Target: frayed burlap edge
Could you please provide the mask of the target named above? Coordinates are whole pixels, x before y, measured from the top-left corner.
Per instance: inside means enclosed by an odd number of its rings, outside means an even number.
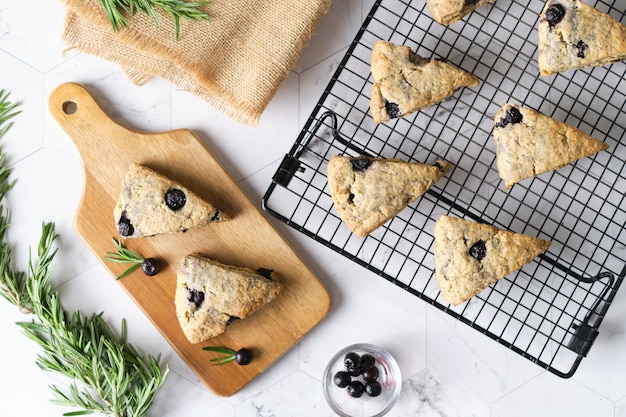
[[[154,76],[167,80],[182,90],[195,94],[219,111],[239,122],[254,126],[258,125],[261,115],[295,64],[302,50],[310,40],[314,30],[324,13],[328,10],[329,2],[314,22],[308,22],[308,32],[298,39],[298,43],[293,45],[287,57],[281,61],[284,65],[279,74],[273,74],[275,81],[263,100],[253,104],[243,101],[223,90],[208,77],[197,77],[189,67],[190,63],[162,44],[157,46],[142,34],[129,27],[117,33],[113,32],[108,21],[102,18],[102,11],[90,7],[77,9],[75,0],[64,0],[68,8],[66,15],[63,39],[72,48],[117,63],[121,67],[132,82],[138,85],[146,84]]]

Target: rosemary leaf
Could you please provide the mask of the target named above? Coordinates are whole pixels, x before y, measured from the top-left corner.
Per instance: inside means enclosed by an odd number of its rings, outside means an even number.
[[[210,19],[210,15],[199,8],[212,2],[208,1],[188,2],[183,0],[100,0],[101,3],[114,31],[117,32],[122,29],[129,26],[129,22],[126,16],[132,16],[137,12],[142,12],[151,17],[157,26],[161,25],[157,11],[160,11],[174,19],[175,27],[175,34],[177,41],[179,38],[180,27],[179,23],[181,18],[194,21]]]
[[[76,409],[63,415],[73,416],[97,413],[119,417],[145,417],[155,397],[157,390],[164,384],[170,368],[161,369],[160,356],[144,358],[132,345],[126,342],[126,325],[122,320],[121,336],[116,336],[100,314],[84,316],[79,312],[68,313],[61,304],[58,293],[52,290],[50,280],[53,270],[53,261],[58,249],[53,248],[56,237],[54,223],[43,223],[36,257],[30,256],[27,271],[20,271],[12,265],[12,249],[5,239],[9,223],[9,210],[0,205],[0,295],[22,311],[34,315],[34,320],[17,323],[25,335],[42,348],[35,362],[44,371],[58,373],[74,380],[65,391],[52,385],[53,403]],[[0,89],[0,138],[4,135],[10,126],[9,120],[17,114],[16,105],[8,101],[8,94]],[[9,181],[9,170],[5,164],[4,156],[0,151],[0,202],[15,183]]]

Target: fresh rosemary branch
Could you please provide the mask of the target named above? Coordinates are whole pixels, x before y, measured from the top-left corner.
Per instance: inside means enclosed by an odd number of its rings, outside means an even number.
[[[124,247],[119,239],[111,238],[116,246],[117,250],[116,252],[107,251],[105,254],[104,259],[112,262],[121,263],[127,263],[132,265],[119,275],[117,277],[117,281],[141,267],[144,273],[149,276],[153,276],[157,274],[159,270],[159,266],[158,261],[154,258],[146,258]]]
[[[211,1],[203,1],[189,2],[182,0],[100,0],[106,14],[110,21],[114,31],[118,31],[122,28],[128,27],[129,23],[127,16],[132,16],[138,11],[142,12],[152,17],[156,24],[160,26],[160,20],[156,11],[159,10],[173,17],[175,25],[175,31],[176,39],[179,40],[180,24],[180,19],[195,20],[209,20],[210,15],[199,9],[202,6],[209,4]]]
[[[56,236],[53,223],[44,223],[37,253],[37,260],[29,259],[27,272],[19,271],[11,264],[11,246],[7,243],[6,234],[9,224],[9,210],[0,205],[0,295],[24,311],[35,315],[33,321],[17,323],[29,338],[39,344],[43,351],[37,358],[37,364],[42,370],[56,372],[73,379],[67,393],[56,386],[51,387],[55,403],[79,409],[64,415],[84,415],[96,412],[117,417],[146,417],[158,389],[164,383],[170,368],[161,369],[160,356],[143,358],[132,345],[126,342],[126,326],[123,320],[120,338],[116,336],[99,313],[84,317],[79,312],[67,313],[61,304],[57,292],[53,291],[49,282],[52,274],[52,262],[58,250],[52,248]],[[0,138],[6,133],[8,120],[16,114],[15,105],[8,102],[8,95],[2,90],[0,94]],[[14,183],[8,181],[10,170],[5,166],[4,156],[0,151],[0,202]]]

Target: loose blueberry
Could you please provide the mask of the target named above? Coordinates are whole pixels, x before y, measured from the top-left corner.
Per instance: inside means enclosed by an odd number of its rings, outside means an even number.
[[[134,228],[130,221],[126,216],[126,212],[123,212],[117,224],[118,230],[121,236],[127,237],[133,235],[134,233]]]
[[[396,118],[400,116],[400,110],[398,104],[389,102],[385,102],[385,108],[390,118]]]
[[[235,357],[236,362],[240,365],[244,366],[248,364],[252,361],[253,357],[253,354],[251,350],[245,348],[241,348],[236,352]]]
[[[171,210],[176,211],[180,210],[186,203],[186,197],[185,193],[181,190],[176,188],[171,188],[166,192],[165,197],[165,203]]]
[[[333,380],[335,385],[340,388],[344,388],[348,386],[352,380],[348,372],[344,371],[338,371],[334,376]]]
[[[578,40],[580,41],[576,44],[576,46],[578,50],[577,57],[581,58],[585,58],[585,52],[587,48],[587,44],[582,40]]]
[[[197,309],[198,308],[199,308],[202,303],[203,303],[205,296],[204,292],[196,290],[197,289],[191,289],[187,288],[188,292],[188,298],[187,296],[188,301],[194,303]]]
[[[348,371],[353,370],[355,369],[360,370],[361,359],[360,355],[355,352],[351,352],[347,354],[346,355],[344,359],[344,364],[345,366]]]
[[[355,398],[358,398],[362,396],[364,392],[365,388],[363,383],[362,382],[357,380],[358,381],[354,381],[350,382],[346,388],[349,395]]]
[[[351,160],[352,169],[355,171],[363,171],[369,167],[372,161],[370,158],[366,157],[361,157],[352,159]]]
[[[550,5],[546,11],[545,15],[545,19],[548,23],[550,27],[554,27],[561,22],[565,15],[565,10],[561,4],[557,3]]]
[[[361,355],[361,362],[360,367],[362,372],[369,369],[373,368],[375,365],[376,360],[375,359],[371,354],[365,354]]]
[[[273,270],[265,268],[260,268],[256,270],[256,273],[266,278],[271,281],[272,280],[271,275],[273,272]]]
[[[368,369],[362,372],[362,376],[365,381],[373,381],[377,380],[380,374],[379,368],[374,366],[374,367]]]
[[[145,274],[149,276],[153,276],[157,274],[159,271],[159,265],[158,261],[154,258],[146,258],[142,263],[142,270]]]
[[[232,315],[230,315],[228,320],[227,321],[226,326],[227,324],[227,326],[231,324],[236,320],[240,319],[239,317]]]
[[[374,397],[375,397],[381,394],[382,390],[381,384],[376,381],[366,382],[364,389],[365,387],[365,391],[369,396]]]
[[[484,241],[480,240],[479,240],[470,247],[469,252],[470,255],[479,261],[481,261],[486,255],[487,249]]]
[[[506,110],[505,114],[501,119],[495,126],[501,128],[505,127],[509,124],[513,124],[520,123],[523,119],[522,115],[518,108],[514,107],[510,107]]]

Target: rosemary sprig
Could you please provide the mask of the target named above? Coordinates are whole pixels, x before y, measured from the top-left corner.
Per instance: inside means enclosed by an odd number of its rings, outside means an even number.
[[[115,278],[118,280],[128,275],[141,267],[146,275],[152,276],[158,274],[159,266],[157,260],[154,258],[146,258],[124,247],[119,239],[111,238],[116,246],[117,250],[116,252],[108,251],[105,254],[104,259],[112,262],[121,263],[126,263],[131,264],[131,266]]]
[[[153,18],[158,27],[161,23],[157,13],[158,9],[174,19],[176,40],[179,40],[180,24],[180,18],[194,21],[201,20],[210,20],[210,15],[198,8],[211,3],[208,1],[187,2],[183,0],[100,0],[106,14],[110,21],[114,31],[118,31],[123,28],[128,27],[129,23],[127,16],[133,16],[138,10]]]
[[[117,338],[100,313],[84,317],[78,311],[70,314],[62,307],[57,292],[53,291],[49,282],[52,274],[52,262],[58,250],[52,248],[56,236],[53,223],[44,223],[37,253],[37,259],[29,258],[27,272],[17,270],[11,262],[11,247],[6,240],[6,234],[9,224],[9,210],[0,205],[0,295],[23,311],[34,314],[35,318],[29,322],[19,322],[26,336],[40,345],[43,351],[37,358],[37,364],[42,370],[56,372],[73,379],[67,393],[55,385],[51,387],[54,398],[52,402],[79,409],[63,415],[84,415],[96,412],[117,417],[146,417],[158,389],[164,382],[170,369],[161,370],[160,356],[143,358],[132,345],[126,342],[126,324],[122,322],[121,336]],[[6,133],[8,120],[16,114],[14,104],[8,102],[8,94],[0,90],[0,137]],[[0,202],[15,183],[8,180],[10,171],[5,164],[4,156],[0,151]]]

